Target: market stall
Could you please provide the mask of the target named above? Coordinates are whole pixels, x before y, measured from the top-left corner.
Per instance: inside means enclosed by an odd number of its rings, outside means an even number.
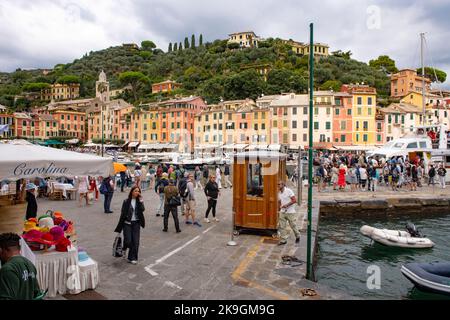
[[[50,297],[66,293],[75,294],[87,289],[92,289],[96,287],[99,279],[97,263],[87,256],[86,252],[77,247],[77,240],[74,223],[65,219],[61,213],[52,212],[24,221],[26,204],[24,202],[25,187],[28,179],[32,181],[37,177],[44,178],[49,178],[84,176],[109,176],[114,174],[112,159],[35,145],[7,143],[8,144],[0,144],[0,178],[2,185],[0,199],[0,233],[13,232],[21,235],[31,249],[31,260],[35,263],[38,274],[38,281],[42,290],[47,290]]]
[[[65,219],[64,215],[60,212],[50,212],[37,218],[31,218],[24,222],[24,227],[22,237],[25,242],[21,245],[27,247],[25,256],[36,265],[37,277],[41,290],[47,291],[47,296],[54,297],[58,294],[77,294],[88,289],[95,289],[99,282],[98,264],[88,256],[85,250],[77,247],[77,237],[74,222]]]

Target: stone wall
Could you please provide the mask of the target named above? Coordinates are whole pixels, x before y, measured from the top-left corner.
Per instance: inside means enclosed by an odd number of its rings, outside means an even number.
[[[407,215],[416,214],[420,214],[424,215],[431,214],[450,214],[450,198],[404,198],[377,199],[359,200],[326,200],[320,201],[320,212],[321,218],[334,217],[343,217],[347,216],[352,217],[383,216],[395,215],[396,216],[403,214]]]

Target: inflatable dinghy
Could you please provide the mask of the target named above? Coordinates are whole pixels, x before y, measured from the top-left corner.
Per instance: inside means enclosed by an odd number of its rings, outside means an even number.
[[[424,291],[450,295],[450,262],[438,262],[434,263],[412,263],[402,266],[401,271],[405,277],[409,279],[415,286]]]
[[[407,231],[382,229],[379,229],[365,225],[360,230],[361,234],[381,244],[388,246],[406,248],[430,248],[434,246],[434,244],[431,240],[420,235],[420,234],[414,225],[408,222],[407,227]]]

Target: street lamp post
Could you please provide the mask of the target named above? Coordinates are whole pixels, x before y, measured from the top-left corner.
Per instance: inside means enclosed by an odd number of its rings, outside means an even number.
[[[314,71],[313,38],[313,23],[310,24],[310,36],[309,65],[310,69],[309,80],[309,139],[308,162],[308,214],[307,237],[307,268],[306,279],[312,279],[312,269],[311,252],[312,240],[311,242],[312,234],[312,193],[313,187],[312,183],[313,165],[313,109]]]

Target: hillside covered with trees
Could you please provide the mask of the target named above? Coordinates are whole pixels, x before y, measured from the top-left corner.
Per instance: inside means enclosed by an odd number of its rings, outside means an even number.
[[[171,95],[202,95],[209,104],[218,102],[221,98],[225,100],[251,98],[255,99],[262,94],[267,95],[289,92],[305,93],[308,87],[308,56],[297,56],[290,48],[279,39],[268,39],[259,43],[259,48],[238,49],[233,45],[228,45],[226,40],[217,40],[211,43],[195,43],[194,36],[190,40],[186,37],[184,43],[171,43],[166,53],[156,47],[152,41],[143,41],[140,47],[124,46],[111,47],[104,50],[88,53],[70,63],[56,65],[50,73],[44,75],[41,70],[24,71],[20,69],[10,74],[0,73],[0,103],[21,110],[38,103],[28,101],[24,97],[17,99],[17,95],[22,95],[26,92],[36,92],[52,83],[59,82],[80,82],[80,97],[92,97],[95,93],[95,83],[101,70],[105,70],[112,89],[117,89],[129,85],[132,89],[123,94],[123,98],[135,105],[167,98],[168,94],[151,94],[151,84],[169,79],[182,83],[183,87],[171,93]],[[376,87],[380,98],[385,99],[389,96],[390,85],[388,75],[392,68],[380,68],[380,63],[368,64],[351,59],[351,52],[336,51],[328,57],[317,59],[315,66],[315,88],[325,90],[339,90],[342,83],[363,83]],[[260,71],[265,69],[269,71],[265,78]]]

